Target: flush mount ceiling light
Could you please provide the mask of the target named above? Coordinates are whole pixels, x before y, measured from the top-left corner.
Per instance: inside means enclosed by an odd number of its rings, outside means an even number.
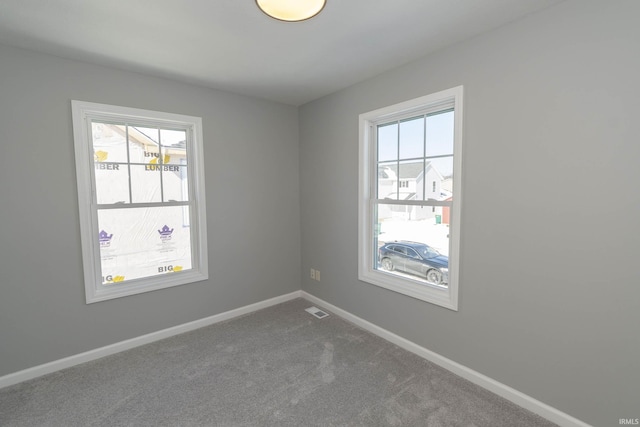
[[[290,22],[295,22],[309,19],[320,13],[326,4],[326,0],[256,0],[258,7],[266,14],[275,19]]]

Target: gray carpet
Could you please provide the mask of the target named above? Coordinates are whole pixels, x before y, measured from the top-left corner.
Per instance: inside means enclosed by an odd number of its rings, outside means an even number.
[[[160,341],[0,390],[0,426],[342,426],[386,426],[545,427],[555,425],[523,409],[333,315],[318,320],[303,310],[312,305],[301,298],[232,320]]]

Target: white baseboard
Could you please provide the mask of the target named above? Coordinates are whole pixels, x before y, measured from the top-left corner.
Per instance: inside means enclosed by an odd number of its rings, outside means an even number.
[[[123,341],[37,366],[0,377],[0,388],[6,387],[44,375],[130,349],[217,323],[224,321],[297,298],[302,297],[302,291],[294,291],[294,292],[242,307],[205,318]]]
[[[448,370],[459,376],[492,392],[562,427],[591,427],[590,425],[546,404],[478,372],[412,342],[327,302],[304,291],[300,291],[302,297],[328,311],[396,345]]]
[[[297,298],[304,298],[313,303],[400,347],[436,364],[506,399],[563,427],[592,427],[587,424],[567,414],[510,387],[399,336],[304,291],[299,290],[294,292],[215,315],[120,342],[37,366],[0,377],[0,388],[6,387],[44,375],[166,338],[224,321]]]

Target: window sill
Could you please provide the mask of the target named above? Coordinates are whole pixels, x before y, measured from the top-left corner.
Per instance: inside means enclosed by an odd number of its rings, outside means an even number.
[[[371,270],[359,273],[359,280],[377,286],[414,298],[446,308],[454,311],[458,311],[457,300],[454,296],[451,288],[432,285],[416,280],[401,277],[377,270]]]

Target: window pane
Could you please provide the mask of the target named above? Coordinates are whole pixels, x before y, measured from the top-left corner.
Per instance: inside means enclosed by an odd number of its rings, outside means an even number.
[[[450,155],[453,154],[454,126],[454,112],[450,111],[444,113],[428,116],[426,120],[426,156]]]
[[[94,159],[95,162],[118,162],[127,163],[127,150],[126,143],[125,128],[123,124],[113,124],[98,122],[92,122],[91,129],[93,141]]]
[[[450,207],[425,207],[405,205],[390,205],[378,204],[376,211],[374,237],[376,241],[374,247],[376,261],[374,265],[376,269],[422,282],[446,287],[448,282],[449,229]],[[418,253],[419,258],[415,258],[415,254],[412,250]]]
[[[140,138],[135,138],[130,135],[129,144],[129,154],[131,163],[146,164],[157,165],[160,160],[160,151],[158,146],[154,144],[145,144]]]
[[[186,131],[182,130],[172,130],[162,129],[160,133],[162,145],[162,152],[163,158],[162,160],[164,164],[187,164],[186,153]]]
[[[188,217],[188,207],[171,207],[138,208],[99,210],[98,217],[102,280],[103,284],[115,286],[119,283],[134,279],[192,269],[190,228],[184,225],[185,208]]]
[[[419,117],[400,122],[399,142],[400,150],[400,159],[406,159],[424,157],[424,125],[425,121],[424,117]]]
[[[377,142],[378,146],[378,161],[383,161],[394,160],[398,158],[398,126],[397,122],[392,124],[377,126],[378,136]]]
[[[95,162],[96,202],[100,204],[129,203],[129,178],[128,169],[126,164],[109,163]]]
[[[164,201],[188,201],[188,191],[187,168],[186,166],[163,165],[163,179]]]
[[[149,128],[134,126],[128,126],[131,161],[133,163],[160,164],[161,162],[160,158],[159,139],[159,131],[155,128]]]
[[[131,187],[132,203],[161,202],[161,184],[160,177],[162,165],[150,164],[145,165],[131,165]]]
[[[418,186],[418,200],[451,200],[453,188],[453,156],[445,157],[426,160],[425,180],[423,184],[421,176]]]
[[[399,179],[401,183],[399,191],[399,200],[415,200],[417,195],[417,185],[422,182],[424,160],[418,161],[408,161],[400,162],[399,167],[398,179]]]
[[[378,164],[377,193],[379,199],[398,199],[398,195],[397,162],[391,163],[382,163]]]

